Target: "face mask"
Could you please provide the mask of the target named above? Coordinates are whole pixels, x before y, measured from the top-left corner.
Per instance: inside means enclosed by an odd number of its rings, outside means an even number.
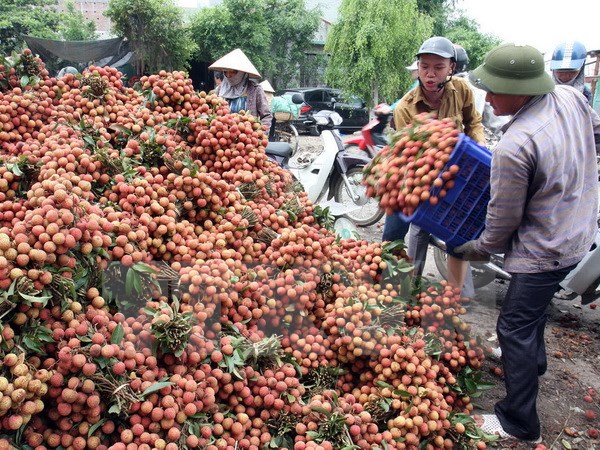
[[[243,81],[246,74],[245,72],[238,71],[236,74],[230,77],[227,77],[228,81],[229,81],[230,85],[235,86],[239,84]]]

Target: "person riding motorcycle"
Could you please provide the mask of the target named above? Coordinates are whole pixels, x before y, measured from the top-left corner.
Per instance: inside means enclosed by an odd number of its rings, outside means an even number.
[[[563,42],[556,47],[553,53],[550,68],[552,72],[552,78],[556,84],[562,84],[571,86],[580,91],[587,99],[590,104],[592,104],[592,93],[588,86],[585,85],[585,80],[584,67],[587,55],[586,49],[584,45],[576,40],[571,42]]]
[[[386,103],[379,103],[373,110],[374,117],[378,120],[379,123],[371,129],[371,133],[374,146],[382,146],[388,145],[388,140],[384,130],[387,128],[393,112],[390,106]]]

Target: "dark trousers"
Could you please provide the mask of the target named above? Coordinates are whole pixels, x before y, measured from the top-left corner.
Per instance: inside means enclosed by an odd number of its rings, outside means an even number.
[[[547,364],[544,337],[544,332],[547,319],[547,308],[560,283],[575,266],[550,272],[527,274],[513,274],[497,323],[497,333],[501,350],[505,376],[506,397],[495,405],[495,411],[505,431],[518,438],[525,440],[536,440],[540,435],[540,424],[536,406],[538,391],[538,377],[546,372]]]
[[[410,223],[402,220],[398,214],[392,213],[393,214],[386,215],[384,225],[383,233],[382,237],[382,241],[393,241],[401,239],[404,240],[407,233],[409,229]]]

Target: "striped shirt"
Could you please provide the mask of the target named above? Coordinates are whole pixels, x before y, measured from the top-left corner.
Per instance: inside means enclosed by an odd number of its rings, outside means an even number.
[[[598,174],[596,153],[600,153],[600,119],[581,94],[571,87],[556,86],[552,93],[534,97],[519,111],[505,127],[505,132],[493,153],[491,169],[491,199],[488,205],[485,229],[475,245],[478,250],[489,253],[505,253],[505,270],[514,273],[536,273],[552,271],[578,263],[589,250],[597,231],[598,193]]]

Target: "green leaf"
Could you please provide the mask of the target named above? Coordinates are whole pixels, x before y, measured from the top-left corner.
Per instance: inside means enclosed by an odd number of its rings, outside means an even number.
[[[123,324],[118,324],[115,328],[112,334],[111,339],[111,344],[120,344],[122,341],[124,337],[124,329],[122,325]]]
[[[88,437],[91,437],[95,431],[103,425],[106,421],[106,419],[101,419],[90,427],[88,431]]]
[[[23,88],[27,86],[29,84],[30,80],[29,76],[25,75],[23,75],[20,80],[21,87]]]
[[[23,176],[23,173],[21,169],[18,164],[7,164],[8,169],[15,175],[20,177]]]
[[[111,124],[109,128],[110,129],[114,131],[117,131],[122,133],[128,135],[128,136],[132,134],[132,131],[124,126],[119,124]]]
[[[108,409],[109,414],[120,414],[121,410],[120,406],[118,404],[114,404]]]
[[[132,268],[136,271],[141,273],[150,274],[157,274],[158,270],[144,263],[140,262],[139,262],[132,266]]]
[[[157,392],[166,387],[171,386],[175,383],[165,381],[163,382],[159,382],[155,383],[144,390],[141,395],[142,398],[146,398],[149,395],[155,392]]]
[[[324,408],[319,406],[314,406],[310,409],[315,412],[316,412],[329,416],[331,415],[331,412],[330,412]]]
[[[142,311],[149,316],[154,316],[157,312],[157,311],[153,309],[148,307],[144,307],[143,309],[142,307]]]
[[[564,447],[568,450],[571,450],[572,448],[571,444],[566,440],[564,439],[562,439],[561,442]]]
[[[96,141],[92,137],[88,135],[84,135],[82,138],[84,142],[85,143],[92,147],[95,147],[96,145]]]
[[[135,291],[140,296],[143,292],[143,288],[142,279],[140,275],[132,270],[131,270],[135,275],[133,278],[133,283]]]
[[[394,389],[393,393],[405,399],[412,398],[412,395],[408,392],[404,390]]]
[[[27,349],[36,353],[44,353],[39,343],[36,342],[28,336],[23,336],[23,338],[22,342],[23,346],[27,348]]]
[[[52,297],[50,296],[42,296],[38,297],[26,294],[20,292],[19,295],[25,300],[30,303],[39,303],[44,307],[45,307],[47,303]]]

